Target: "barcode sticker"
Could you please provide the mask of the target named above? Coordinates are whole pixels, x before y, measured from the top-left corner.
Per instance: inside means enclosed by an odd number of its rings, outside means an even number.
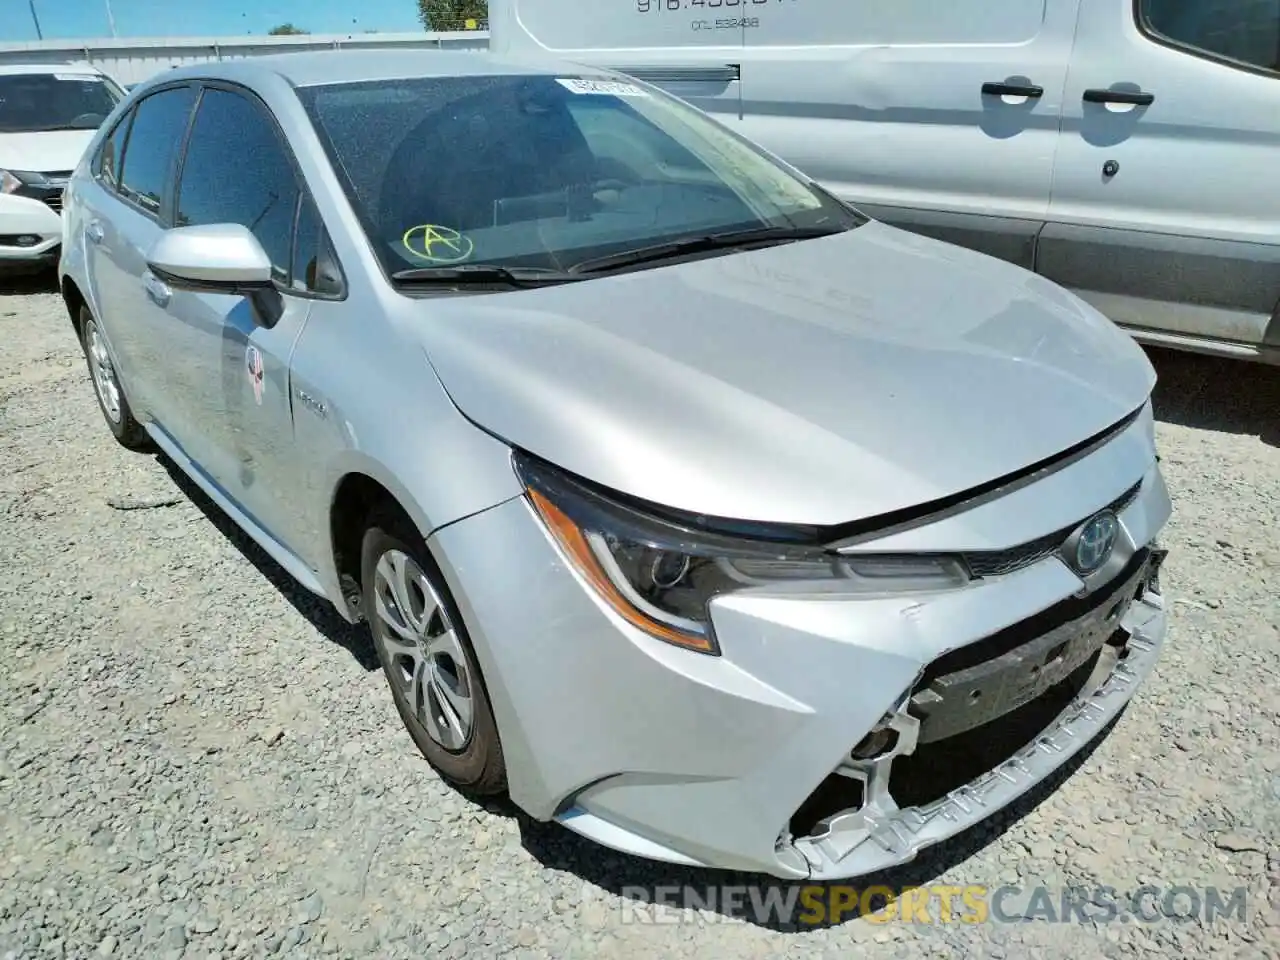
[[[596,80],[589,80],[577,78],[567,79],[561,78],[556,81],[573,93],[585,95],[598,95],[624,97],[647,97],[648,93],[634,84],[618,81]]]

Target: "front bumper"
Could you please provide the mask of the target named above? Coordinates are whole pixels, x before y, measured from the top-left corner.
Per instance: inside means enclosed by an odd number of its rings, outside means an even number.
[[[51,203],[29,197],[1,194],[0,199],[0,269],[25,265],[43,265],[56,263],[61,243],[63,226],[60,214]]]
[[[1031,707],[1062,697],[1060,705],[1022,739],[1007,736],[998,759],[931,799],[911,787],[898,799],[893,767],[916,762],[920,725],[919,697],[934,680],[929,668],[1057,609],[1079,610],[1082,582],[1055,556],[948,593],[904,598],[769,591],[727,595],[712,603],[712,620],[725,655],[711,658],[669,646],[629,626],[598,600],[564,561],[527,503],[519,498],[441,530],[431,542],[469,627],[501,733],[512,799],[537,820],[554,820],[611,848],[654,859],[792,878],[833,879],[858,876],[913,859],[919,851],[982,820],[1060,768],[1117,714],[1155,663],[1167,626],[1158,588],[1145,588],[1117,618],[1124,642],[1103,649]],[[1119,516],[1134,564],[1096,594],[1099,600],[1134,576],[1134,593],[1145,580],[1139,565],[1171,509],[1159,468],[1152,465],[1138,495]],[[852,786],[857,799],[809,815],[833,780]],[[851,754],[878,727],[890,731],[888,752],[862,761]],[[944,748],[961,738],[945,737],[936,743]],[[980,740],[995,724],[974,731]],[[1088,684],[1071,686],[1084,671]]]

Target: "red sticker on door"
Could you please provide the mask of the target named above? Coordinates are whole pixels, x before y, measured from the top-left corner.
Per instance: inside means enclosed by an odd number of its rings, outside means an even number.
[[[246,363],[247,373],[253,390],[256,404],[261,405],[264,387],[264,368],[262,354],[256,346],[249,344],[246,350]]]

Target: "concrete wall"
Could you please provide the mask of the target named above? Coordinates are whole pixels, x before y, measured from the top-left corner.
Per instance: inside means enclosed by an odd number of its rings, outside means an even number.
[[[488,31],[475,31],[334,35],[215,37],[209,38],[115,38],[78,41],[51,40],[39,42],[0,44],[0,64],[89,62],[127,86],[146,80],[156,73],[176,66],[207,61],[287,52],[338,48],[351,49],[425,48],[430,49],[482,49],[488,46]]]

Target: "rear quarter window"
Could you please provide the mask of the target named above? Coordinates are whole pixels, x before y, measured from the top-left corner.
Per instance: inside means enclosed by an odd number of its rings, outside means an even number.
[[[102,144],[94,161],[93,172],[104,184],[113,189],[118,186],[119,165],[123,147],[128,135],[129,128],[133,115],[132,110],[116,123]]]

